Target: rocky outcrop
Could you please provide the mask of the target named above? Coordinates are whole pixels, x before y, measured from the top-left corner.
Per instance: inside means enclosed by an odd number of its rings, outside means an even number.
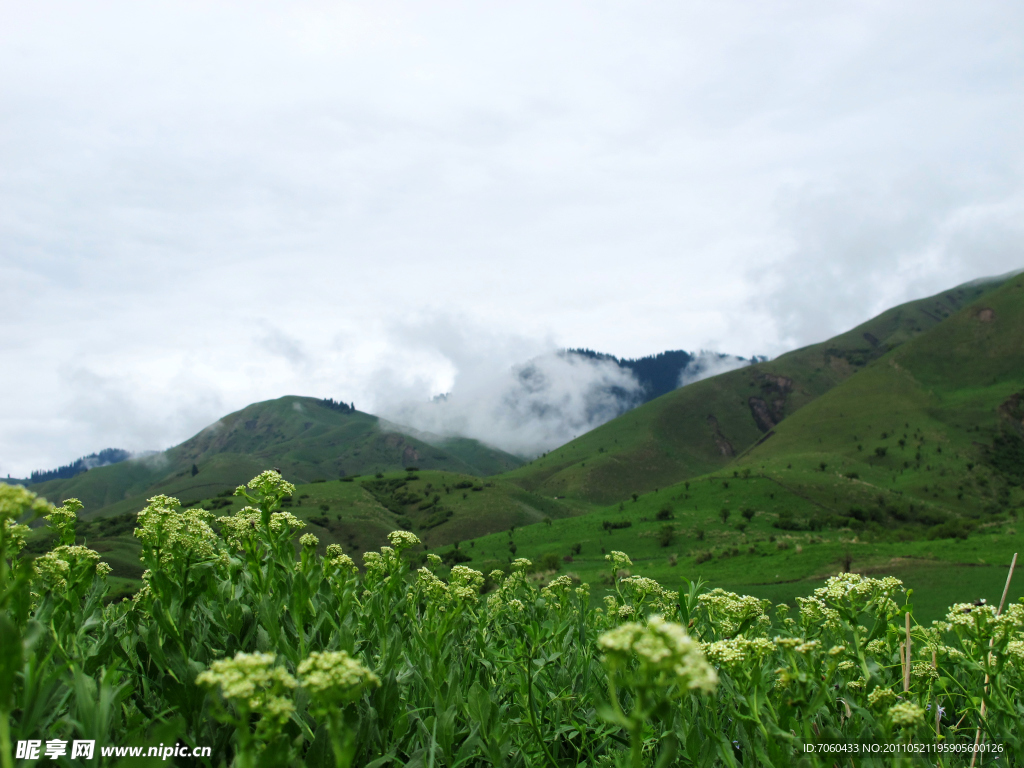
[[[718,449],[722,456],[730,457],[735,455],[735,451],[732,445],[727,439],[722,432],[717,418],[713,415],[708,415],[706,420],[712,431],[712,436]]]

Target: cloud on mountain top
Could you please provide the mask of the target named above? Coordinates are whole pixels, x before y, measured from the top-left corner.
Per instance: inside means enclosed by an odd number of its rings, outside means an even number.
[[[428,401],[382,402],[379,413],[394,422],[443,436],[466,436],[522,456],[531,457],[562,444],[621,414],[625,400],[638,395],[640,387],[632,373],[611,362],[550,350],[522,364],[491,370],[480,368],[461,371],[451,390]]]

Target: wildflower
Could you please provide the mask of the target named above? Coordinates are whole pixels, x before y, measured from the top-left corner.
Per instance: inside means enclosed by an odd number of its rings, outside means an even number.
[[[868,702],[873,706],[883,707],[888,705],[896,700],[896,694],[890,689],[878,686],[868,694]]]
[[[836,656],[842,654],[846,650],[844,646],[833,646],[828,652],[830,656]]]
[[[437,555],[432,553],[427,555],[427,561],[430,567],[439,567],[443,563],[442,559]]]
[[[888,651],[888,645],[886,641],[882,639],[877,639],[869,642],[866,647],[868,653],[875,656],[881,656]]]
[[[754,619],[757,624],[764,626],[770,623],[770,618],[764,613],[765,603],[753,596],[743,596],[717,588],[698,596],[698,600],[707,613],[712,624],[718,631],[720,635],[730,636],[736,633],[741,625],[748,619]]]
[[[923,662],[917,662],[912,665],[911,673],[914,678],[928,680],[933,680],[938,679],[939,675],[936,669],[933,668],[930,664]]]
[[[148,561],[147,556],[152,557],[156,564],[164,565],[176,562],[192,563],[210,559],[214,556],[216,536],[207,521],[213,517],[208,511],[200,509],[179,510],[180,503],[176,498],[159,495],[148,500],[147,507],[138,513],[135,535],[143,543],[143,559]]]
[[[269,527],[272,532],[276,533],[296,531],[306,526],[306,524],[290,512],[276,512],[270,515]]]
[[[640,665],[633,677],[634,684],[672,686],[690,690],[713,691],[717,684],[717,675],[705,659],[696,641],[688,636],[682,626],[665,621],[660,615],[650,616],[646,626],[638,623],[627,623],[600,636],[597,644],[605,654],[605,663],[614,671],[624,671],[635,656]]]
[[[907,727],[915,725],[923,721],[924,715],[924,710],[916,704],[908,701],[904,701],[896,704],[889,709],[888,713],[893,724],[899,727]]]
[[[625,569],[633,565],[633,564],[629,557],[624,553],[620,551],[612,551],[611,553],[605,555],[605,559],[611,563],[614,572]]]
[[[420,539],[413,533],[406,531],[394,531],[388,534],[388,539],[394,549],[399,553],[414,546],[420,544]]]
[[[62,592],[68,588],[69,584],[90,583],[94,574],[105,575],[111,571],[110,565],[99,563],[100,554],[82,545],[61,545],[36,559],[33,564],[37,577],[53,591]],[[102,564],[104,568],[98,568]]]
[[[856,665],[853,661],[849,660],[845,660],[840,662],[837,666],[837,670],[841,672],[845,672],[854,669]]]
[[[339,557],[343,554],[343,550],[341,546],[337,544],[332,544],[327,545],[326,552],[326,558],[330,560]]]
[[[269,506],[275,505],[284,497],[293,495],[295,491],[295,486],[283,480],[282,476],[277,471],[269,470],[263,472],[247,483],[248,489],[255,491]],[[244,488],[240,486],[235,492],[235,495],[245,495]]]
[[[521,572],[528,569],[533,565],[531,560],[524,558],[516,558],[511,565],[511,570],[514,572]]]
[[[234,550],[243,550],[246,544],[256,540],[260,524],[260,511],[248,506],[241,509],[232,516],[223,516],[217,519],[228,545]]]
[[[49,524],[58,534],[58,540],[60,544],[73,544],[75,537],[75,527],[77,519],[77,512],[85,506],[76,498],[72,498],[65,501],[61,507],[56,507],[45,518]]]
[[[36,494],[26,490],[23,486],[0,483],[0,526],[3,530],[3,538],[9,548],[8,554],[20,552],[24,548],[27,535],[30,529],[27,525],[18,523],[19,518],[35,518],[51,512],[52,508],[47,502]]]
[[[774,650],[774,644],[766,638],[747,639],[742,637],[738,637],[705,644],[702,649],[709,661],[720,666],[731,667],[736,667],[751,659],[754,664],[760,664],[761,660]]]
[[[298,665],[297,672],[302,685],[308,691],[321,707],[338,705],[357,700],[367,688],[380,686],[380,680],[374,673],[343,651],[334,652],[314,652]]]
[[[196,679],[197,685],[219,690],[224,699],[228,700],[238,712],[242,721],[247,720],[249,713],[260,713],[267,729],[280,728],[290,717],[295,707],[287,694],[299,684],[283,667],[275,666],[275,655],[267,653],[239,653],[233,658],[226,658],[213,662],[207,670],[199,674]]]
[[[319,545],[319,539],[314,534],[308,533],[301,536],[299,540],[300,544],[303,548],[314,549]]]

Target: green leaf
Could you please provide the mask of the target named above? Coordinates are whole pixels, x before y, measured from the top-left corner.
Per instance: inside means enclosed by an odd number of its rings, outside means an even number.
[[[0,612],[0,712],[9,712],[13,705],[14,685],[16,677],[22,666],[23,660],[23,642],[21,634],[17,626],[11,621],[6,612]]]

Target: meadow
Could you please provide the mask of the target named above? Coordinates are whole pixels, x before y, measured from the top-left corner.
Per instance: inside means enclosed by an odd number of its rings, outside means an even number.
[[[977,759],[1016,766],[1022,750],[1020,687],[1024,670],[1024,603],[955,604],[932,623],[918,619],[916,593],[894,578],[840,573],[790,607],[679,575],[668,585],[646,575],[649,563],[610,546],[631,527],[599,527],[603,557],[591,556],[604,594],[595,606],[595,589],[567,574],[548,573],[520,552],[488,572],[424,551],[416,533],[391,531],[383,548],[363,552],[361,571],[338,543],[325,544],[288,508],[304,494],[270,470],[235,491],[230,510],[185,509],[173,497],[157,496],[136,516],[134,531],[145,568],[142,587],[131,598],[109,601],[111,570],[100,554],[76,542],[79,505],[70,501],[56,509],[22,487],[0,485],[0,764],[8,768],[18,742],[87,739],[102,745],[147,744],[210,749],[210,757],[171,757],[174,764],[223,766],[608,766],[969,765]],[[21,556],[32,519],[47,521],[54,547],[34,558]],[[616,509],[533,524],[514,533],[617,520]],[[631,504],[660,511],[662,500],[638,496]],[[467,546],[482,565],[488,538]],[[76,764],[64,754],[46,764]],[[89,765],[115,762],[99,756]]]

